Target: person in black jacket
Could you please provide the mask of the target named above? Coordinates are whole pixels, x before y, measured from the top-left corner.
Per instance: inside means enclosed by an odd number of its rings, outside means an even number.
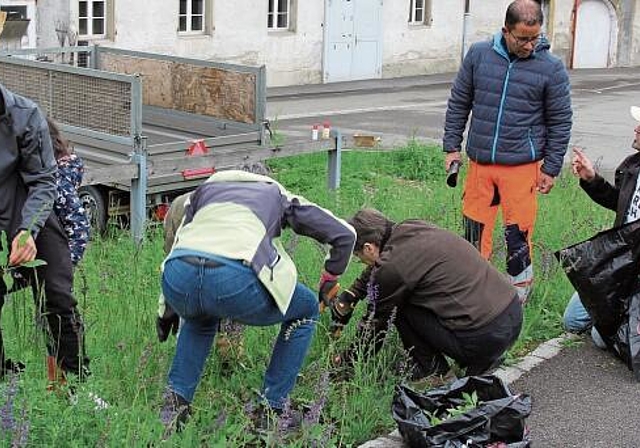
[[[581,149],[573,148],[572,170],[580,179],[580,185],[587,194],[598,204],[608,209],[616,212],[614,227],[620,226],[640,219],[640,186],[639,182],[640,162],[640,153],[633,154],[626,158],[618,167],[615,172],[614,186],[596,172],[593,164]],[[571,298],[564,312],[563,321],[565,329],[570,332],[580,333],[591,329],[591,334],[594,341],[600,348],[605,348],[604,342],[592,324],[591,317],[583,305],[577,292]],[[631,107],[631,115],[638,122],[634,130],[635,136],[632,147],[640,152],[640,107]]]
[[[351,364],[360,346],[376,351],[382,346],[385,331],[394,324],[412,362],[410,374],[413,380],[446,375],[450,367],[445,355],[466,369],[466,375],[479,375],[498,367],[505,352],[518,338],[522,323],[522,307],[515,289],[501,273],[481,256],[473,246],[458,235],[421,220],[409,219],[396,224],[375,209],[362,209],[348,222],[355,228],[357,235],[354,253],[367,267],[356,281],[333,301],[331,310],[334,325],[347,325],[357,301],[367,298],[367,312],[360,324],[357,341],[352,348],[333,360],[337,365]]]

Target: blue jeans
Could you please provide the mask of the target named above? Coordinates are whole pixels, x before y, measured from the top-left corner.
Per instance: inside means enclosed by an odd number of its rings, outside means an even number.
[[[301,283],[297,284],[287,313],[283,316],[271,296],[261,283],[251,268],[237,261],[224,258],[216,258],[221,264],[217,268],[187,263],[178,257],[165,263],[162,284],[163,293],[167,301],[184,321],[178,337],[176,352],[169,375],[169,388],[189,402],[192,401],[221,318],[229,318],[244,324],[254,326],[266,326],[282,323],[264,379],[262,393],[272,408],[281,409],[294,385],[311,342],[319,315],[318,300],[315,293]]]
[[[597,347],[604,349],[606,348],[606,344],[596,329],[592,325],[592,321],[591,317],[581,301],[577,292],[574,292],[565,310],[563,317],[563,322],[565,330],[572,333],[583,333],[591,328],[591,337]]]

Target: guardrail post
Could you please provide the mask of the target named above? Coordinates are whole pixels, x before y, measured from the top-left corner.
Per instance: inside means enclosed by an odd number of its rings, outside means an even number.
[[[147,164],[146,137],[137,137],[134,145],[134,152],[132,156],[132,162],[138,165],[138,177],[131,180],[130,205],[130,227],[134,241],[139,244],[143,241],[146,222],[146,202],[147,180]]]
[[[342,141],[342,135],[339,129],[331,130],[331,136],[335,142],[335,149],[330,149],[328,152],[328,188],[331,190],[337,190],[340,186]]]
[[[130,225],[133,239],[137,244],[141,243],[144,237],[144,232],[146,224],[146,199],[148,179],[147,166],[147,139],[142,134],[142,90],[141,77],[137,74],[131,85],[131,134],[133,137],[133,146],[132,162],[138,165],[138,178],[131,180],[130,203]]]

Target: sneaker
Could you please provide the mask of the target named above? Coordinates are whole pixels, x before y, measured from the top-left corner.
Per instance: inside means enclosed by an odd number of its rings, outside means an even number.
[[[164,397],[164,402],[160,412],[160,419],[165,428],[163,440],[167,438],[174,432],[181,432],[189,418],[191,414],[191,408],[189,402],[187,401],[181,396],[170,390],[166,390]]]

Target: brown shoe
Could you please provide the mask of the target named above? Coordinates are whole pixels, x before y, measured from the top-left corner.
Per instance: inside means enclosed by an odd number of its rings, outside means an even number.
[[[67,380],[64,372],[58,365],[54,356],[47,356],[46,360],[47,368],[47,391],[52,392],[61,393],[66,388],[67,384]]]

